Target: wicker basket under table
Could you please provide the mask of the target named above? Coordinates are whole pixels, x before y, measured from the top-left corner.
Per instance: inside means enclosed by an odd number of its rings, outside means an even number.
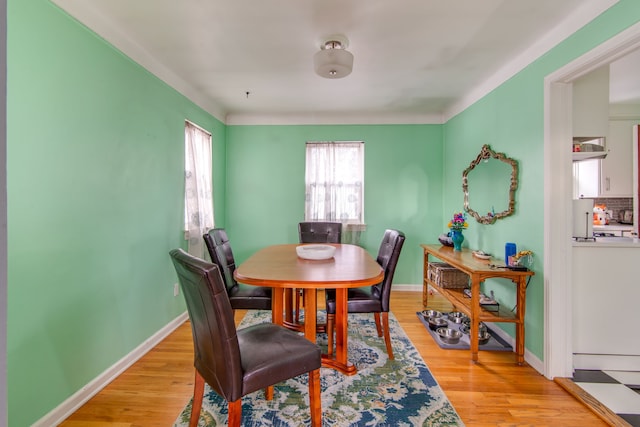
[[[438,262],[430,262],[428,266],[427,278],[438,286],[444,288],[448,288],[463,289],[469,287],[469,275],[446,263]]]

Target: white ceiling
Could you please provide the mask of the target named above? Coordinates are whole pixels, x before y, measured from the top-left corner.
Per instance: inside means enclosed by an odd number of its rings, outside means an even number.
[[[610,64],[610,104],[616,104],[637,105],[640,101],[640,50],[636,50],[615,61]]]
[[[440,123],[456,114],[612,5],[615,0],[290,0],[51,0],[136,61],[225,123]],[[332,34],[344,34],[349,40],[349,49],[355,56],[352,74],[342,79],[324,79],[314,74],[312,58],[325,37]]]

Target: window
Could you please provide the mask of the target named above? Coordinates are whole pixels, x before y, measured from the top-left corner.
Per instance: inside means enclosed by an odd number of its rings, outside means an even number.
[[[193,255],[204,259],[206,254],[203,237],[214,225],[212,183],[212,161],[211,134],[193,123],[185,120],[185,170],[184,217],[185,237],[188,241],[188,252]]]
[[[305,190],[305,221],[337,221],[343,223],[343,236],[351,231],[360,231],[364,223],[364,142],[307,142],[306,147]]]

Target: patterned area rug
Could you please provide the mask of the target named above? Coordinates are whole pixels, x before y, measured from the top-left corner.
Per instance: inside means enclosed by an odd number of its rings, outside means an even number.
[[[358,373],[350,377],[331,369],[321,368],[321,379],[323,426],[464,426],[458,415],[431,374],[425,363],[391,312],[389,318],[395,360],[391,361],[387,356],[383,338],[378,338],[372,314],[349,314],[349,335],[348,348],[349,360],[357,366]],[[263,390],[253,393],[242,398],[242,426],[279,426],[296,427],[310,424],[307,374],[275,385],[274,400],[265,401]],[[199,427],[220,426],[227,424],[227,403],[206,385]],[[268,311],[250,311],[242,321],[239,328],[255,323],[270,322],[272,314]],[[190,402],[175,422],[174,427],[187,427],[191,411]],[[326,334],[318,334],[318,344],[326,350]],[[323,321],[323,313],[318,313],[319,322]]]

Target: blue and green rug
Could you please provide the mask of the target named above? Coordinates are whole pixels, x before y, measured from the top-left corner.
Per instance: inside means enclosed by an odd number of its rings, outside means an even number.
[[[349,314],[349,335],[348,348],[349,360],[357,366],[358,374],[351,376],[346,376],[331,369],[321,368],[321,379],[323,426],[464,426],[462,422],[416,349],[391,312],[389,320],[395,360],[388,359],[383,338],[378,338],[372,314]],[[274,400],[265,401],[263,390],[253,393],[242,398],[242,426],[253,426],[298,427],[310,424],[307,374],[275,385]],[[227,403],[206,385],[199,427],[222,426],[227,424]],[[272,319],[270,311],[249,311],[238,328],[257,323],[268,322]],[[182,412],[175,423],[175,427],[187,426],[191,411],[191,402]],[[326,334],[318,334],[318,345],[326,347]]]

